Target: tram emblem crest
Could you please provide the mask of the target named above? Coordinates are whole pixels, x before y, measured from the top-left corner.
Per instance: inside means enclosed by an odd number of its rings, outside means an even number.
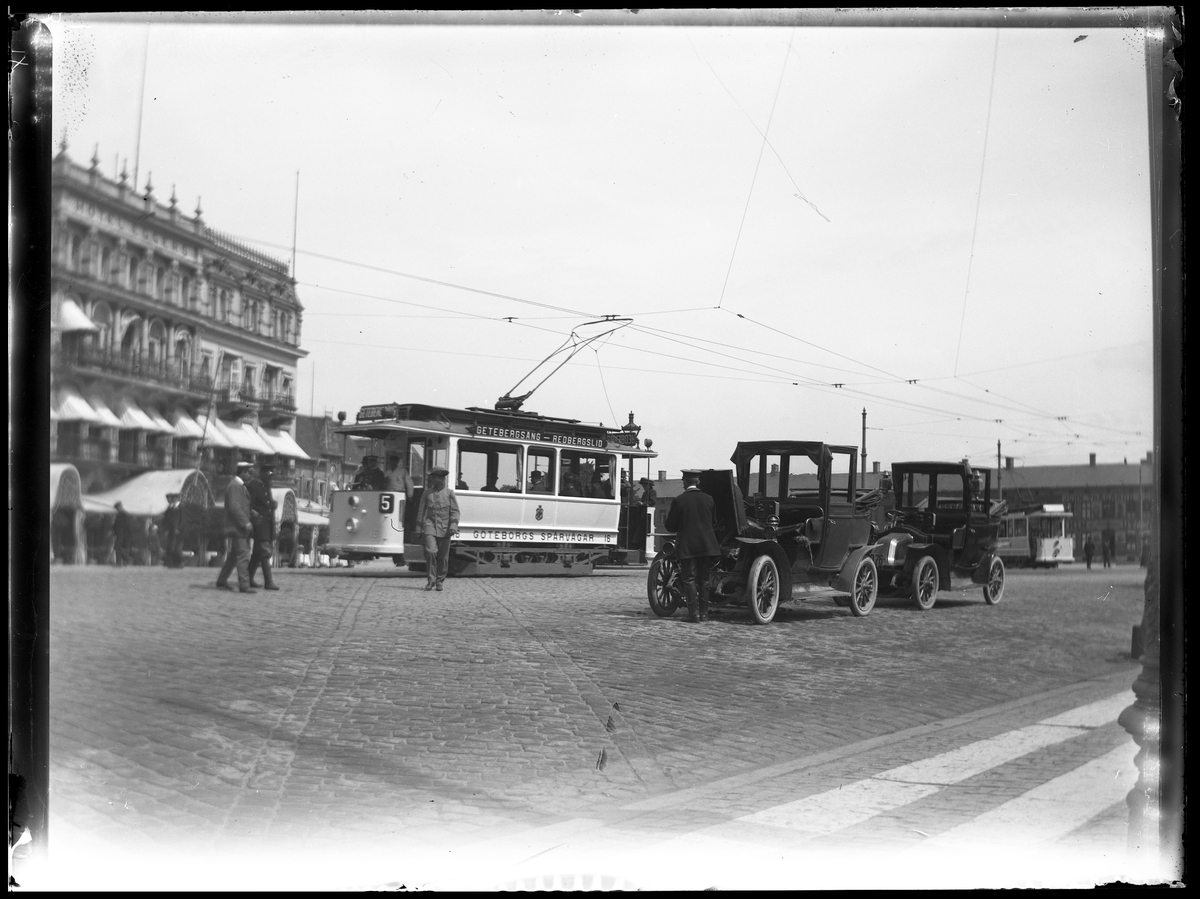
[[[540,504],[536,510],[535,515],[535,519],[539,521],[543,519],[544,513],[544,509]]]

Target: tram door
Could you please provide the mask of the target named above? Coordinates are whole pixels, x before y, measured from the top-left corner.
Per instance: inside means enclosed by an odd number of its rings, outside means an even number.
[[[406,505],[404,518],[405,542],[410,543],[416,542],[416,515],[420,500],[428,481],[427,472],[438,467],[450,469],[450,449],[448,435],[434,437],[413,437],[408,440],[408,457],[409,475],[413,482],[413,495]]]
[[[557,505],[555,498],[558,488],[558,468],[555,449],[547,447],[529,447],[527,451],[525,475],[526,481],[524,491],[526,495],[522,511],[522,526],[529,528],[544,528],[557,526]]]

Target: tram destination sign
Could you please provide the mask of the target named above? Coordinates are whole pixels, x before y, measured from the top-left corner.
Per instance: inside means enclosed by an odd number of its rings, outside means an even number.
[[[469,426],[468,431],[475,437],[487,437],[518,440],[529,442],[547,442],[567,446],[577,446],[604,450],[608,444],[605,438],[588,435],[568,434],[551,432],[533,428],[510,427],[481,424]]]
[[[361,407],[357,417],[357,421],[369,421],[392,420],[398,417],[399,411],[399,405],[395,403],[390,404],[370,405]]]

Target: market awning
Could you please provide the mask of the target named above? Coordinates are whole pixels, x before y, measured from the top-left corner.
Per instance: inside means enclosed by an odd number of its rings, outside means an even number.
[[[301,509],[297,511],[297,524],[301,526],[328,527],[330,522],[327,517],[310,512]]]
[[[166,497],[170,493],[179,493],[181,505],[207,509],[212,507],[213,502],[207,479],[202,472],[194,469],[176,469],[172,470],[146,472],[108,491],[83,497],[86,510],[111,513],[116,502],[120,501],[129,514],[135,516],[156,516],[164,513],[168,505]]]
[[[201,439],[205,436],[203,427],[182,408],[176,408],[170,419],[173,424],[176,437],[188,439]]]
[[[88,401],[96,414],[99,423],[111,427],[121,429],[127,428],[117,416],[116,416],[103,400],[96,397],[90,397]]]
[[[201,414],[196,416],[195,423],[201,431],[202,438],[202,446],[230,449],[236,445],[228,434],[223,424],[215,416],[210,418]]]
[[[52,329],[64,332],[77,332],[81,331],[96,332],[100,330],[72,299],[64,299],[59,308],[57,321],[52,323]]]
[[[58,390],[56,409],[57,419],[61,421],[82,421],[92,423],[99,423],[100,419],[95,411],[79,393],[70,387],[63,387]]]
[[[50,507],[51,513],[60,509],[74,510],[83,509],[80,477],[74,465],[57,463],[50,465]]]
[[[274,452],[280,456],[302,460],[311,460],[310,456],[302,449],[286,431],[274,429],[258,428],[260,436],[272,446]]]
[[[108,503],[94,498],[85,494],[81,499],[84,510],[88,513],[106,515],[115,513],[115,509],[112,503]]]

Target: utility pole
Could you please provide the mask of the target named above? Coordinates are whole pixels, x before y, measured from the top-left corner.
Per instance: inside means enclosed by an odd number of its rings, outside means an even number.
[[[866,445],[866,418],[867,414],[864,406],[862,413],[862,442],[861,461],[860,484],[860,489],[865,490],[865,477],[867,456]]]
[[[1001,446],[1001,442],[998,438],[997,443],[997,500],[999,501],[1003,499],[1002,487],[1002,467]]]

